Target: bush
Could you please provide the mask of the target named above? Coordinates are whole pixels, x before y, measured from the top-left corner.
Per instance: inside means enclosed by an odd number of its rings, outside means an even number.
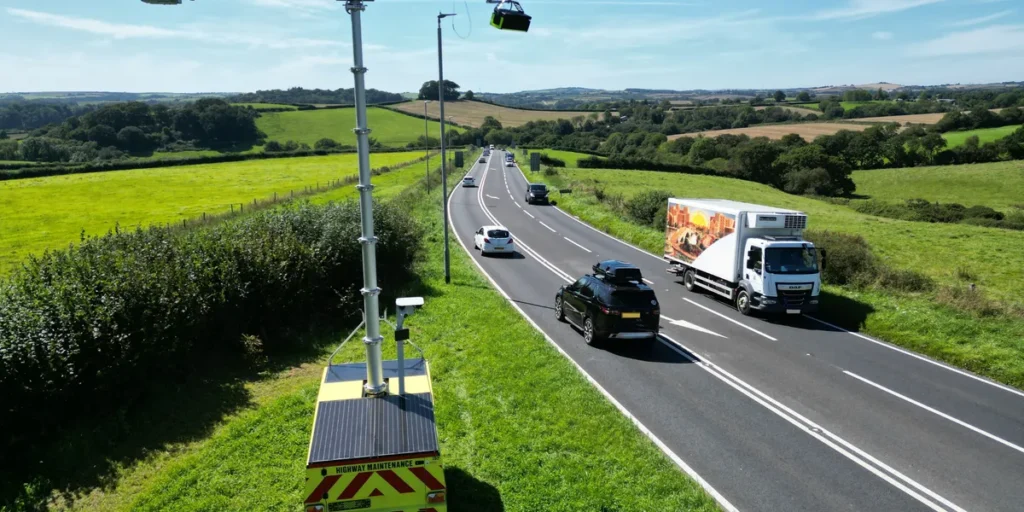
[[[789,172],[785,175],[783,190],[792,194],[809,195],[832,196],[837,194],[836,187],[833,185],[831,177],[825,169],[817,168],[815,169],[801,169]]]
[[[863,284],[870,281],[876,266],[876,261],[866,241],[861,236],[827,231],[805,231],[805,238],[815,244],[815,246],[826,251],[826,265],[821,277],[825,283],[838,285],[857,284]]]
[[[931,278],[913,270],[901,269],[896,269],[882,265],[877,265],[875,271],[875,284],[883,288],[893,290],[905,292],[920,292],[929,290],[933,288],[934,284]]]
[[[281,143],[275,140],[271,140],[266,142],[264,146],[263,151],[268,153],[277,152],[281,152],[285,150]]]
[[[999,315],[1002,311],[998,304],[987,298],[984,293],[973,285],[961,286],[942,287],[936,294],[936,300],[940,303],[960,311],[964,311],[979,317],[991,317]]]
[[[663,226],[666,215],[663,213],[666,208],[668,199],[673,196],[670,192],[658,190],[652,190],[639,193],[624,202],[624,209],[627,216],[635,222],[645,226],[657,226],[659,219]]]
[[[546,165],[553,167],[565,167],[566,165],[565,161],[557,158],[551,157],[544,153],[540,153],[540,160],[541,164]]]
[[[0,414],[5,436],[0,445],[0,459],[9,448],[29,446],[56,426],[103,415],[180,376],[197,363],[215,353],[232,355],[240,359],[275,355],[300,341],[288,331],[307,328],[314,320],[326,324],[359,314],[362,275],[358,204],[350,203],[314,207],[307,204],[262,212],[208,228],[188,231],[160,228],[116,234],[84,241],[78,246],[32,258],[0,283],[0,395],[5,399]],[[400,283],[418,248],[419,234],[412,219],[399,207],[375,205],[377,263],[383,270],[380,284],[385,290]]]
[[[321,138],[315,142],[313,148],[319,150],[327,150],[340,148],[341,144],[334,140],[329,138]]]
[[[999,220],[1004,220],[1004,214],[990,207],[978,205],[966,209],[964,212],[965,218],[969,219],[974,218],[981,218]]]

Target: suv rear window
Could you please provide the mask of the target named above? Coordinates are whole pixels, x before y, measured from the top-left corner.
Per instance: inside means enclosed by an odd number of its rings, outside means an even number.
[[[530,190],[535,191],[545,191],[547,187],[543,184],[531,184],[530,186]]]
[[[652,301],[656,301],[655,293],[651,290],[629,289],[616,289],[609,292],[605,291],[604,298],[606,299],[608,306],[615,308],[631,308],[644,309],[653,307],[657,304],[652,304]]]
[[[487,232],[487,237],[500,238],[509,238],[510,236],[509,232],[504,230],[491,230]]]

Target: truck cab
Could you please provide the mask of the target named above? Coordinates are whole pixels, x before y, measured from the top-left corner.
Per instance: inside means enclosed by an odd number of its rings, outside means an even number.
[[[745,298],[737,297],[737,310],[751,309],[773,313],[807,313],[817,310],[820,287],[820,273],[818,252],[812,243],[791,237],[748,238],[744,253],[743,278],[740,282],[748,292]],[[748,304],[741,304],[740,300],[745,300]]]

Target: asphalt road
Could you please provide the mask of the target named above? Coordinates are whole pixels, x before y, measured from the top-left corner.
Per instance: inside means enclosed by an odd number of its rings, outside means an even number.
[[[505,167],[503,152],[494,151],[486,164],[476,164],[469,173],[477,178],[478,188],[456,188],[449,200],[454,243],[461,243],[497,288],[685,471],[698,479],[728,510],[813,511],[848,510],[910,511],[915,510],[1017,511],[1024,509],[1024,393],[872,339],[807,318],[747,318],[712,296],[687,292],[659,258],[593,229],[555,207],[524,203],[527,180],[518,167]],[[598,349],[587,346],[574,328],[555,319],[552,306],[557,287],[590,272],[594,262],[616,258],[638,265],[662,302],[662,340],[650,347],[624,341]],[[507,226],[519,247],[515,257],[481,257],[473,247],[473,232],[488,223]]]

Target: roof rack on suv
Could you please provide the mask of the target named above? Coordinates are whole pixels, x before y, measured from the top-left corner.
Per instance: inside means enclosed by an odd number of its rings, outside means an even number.
[[[642,274],[639,268],[629,263],[617,260],[605,260],[594,265],[593,269],[596,275],[616,284],[623,284],[631,282],[635,282],[639,283],[642,279]]]

